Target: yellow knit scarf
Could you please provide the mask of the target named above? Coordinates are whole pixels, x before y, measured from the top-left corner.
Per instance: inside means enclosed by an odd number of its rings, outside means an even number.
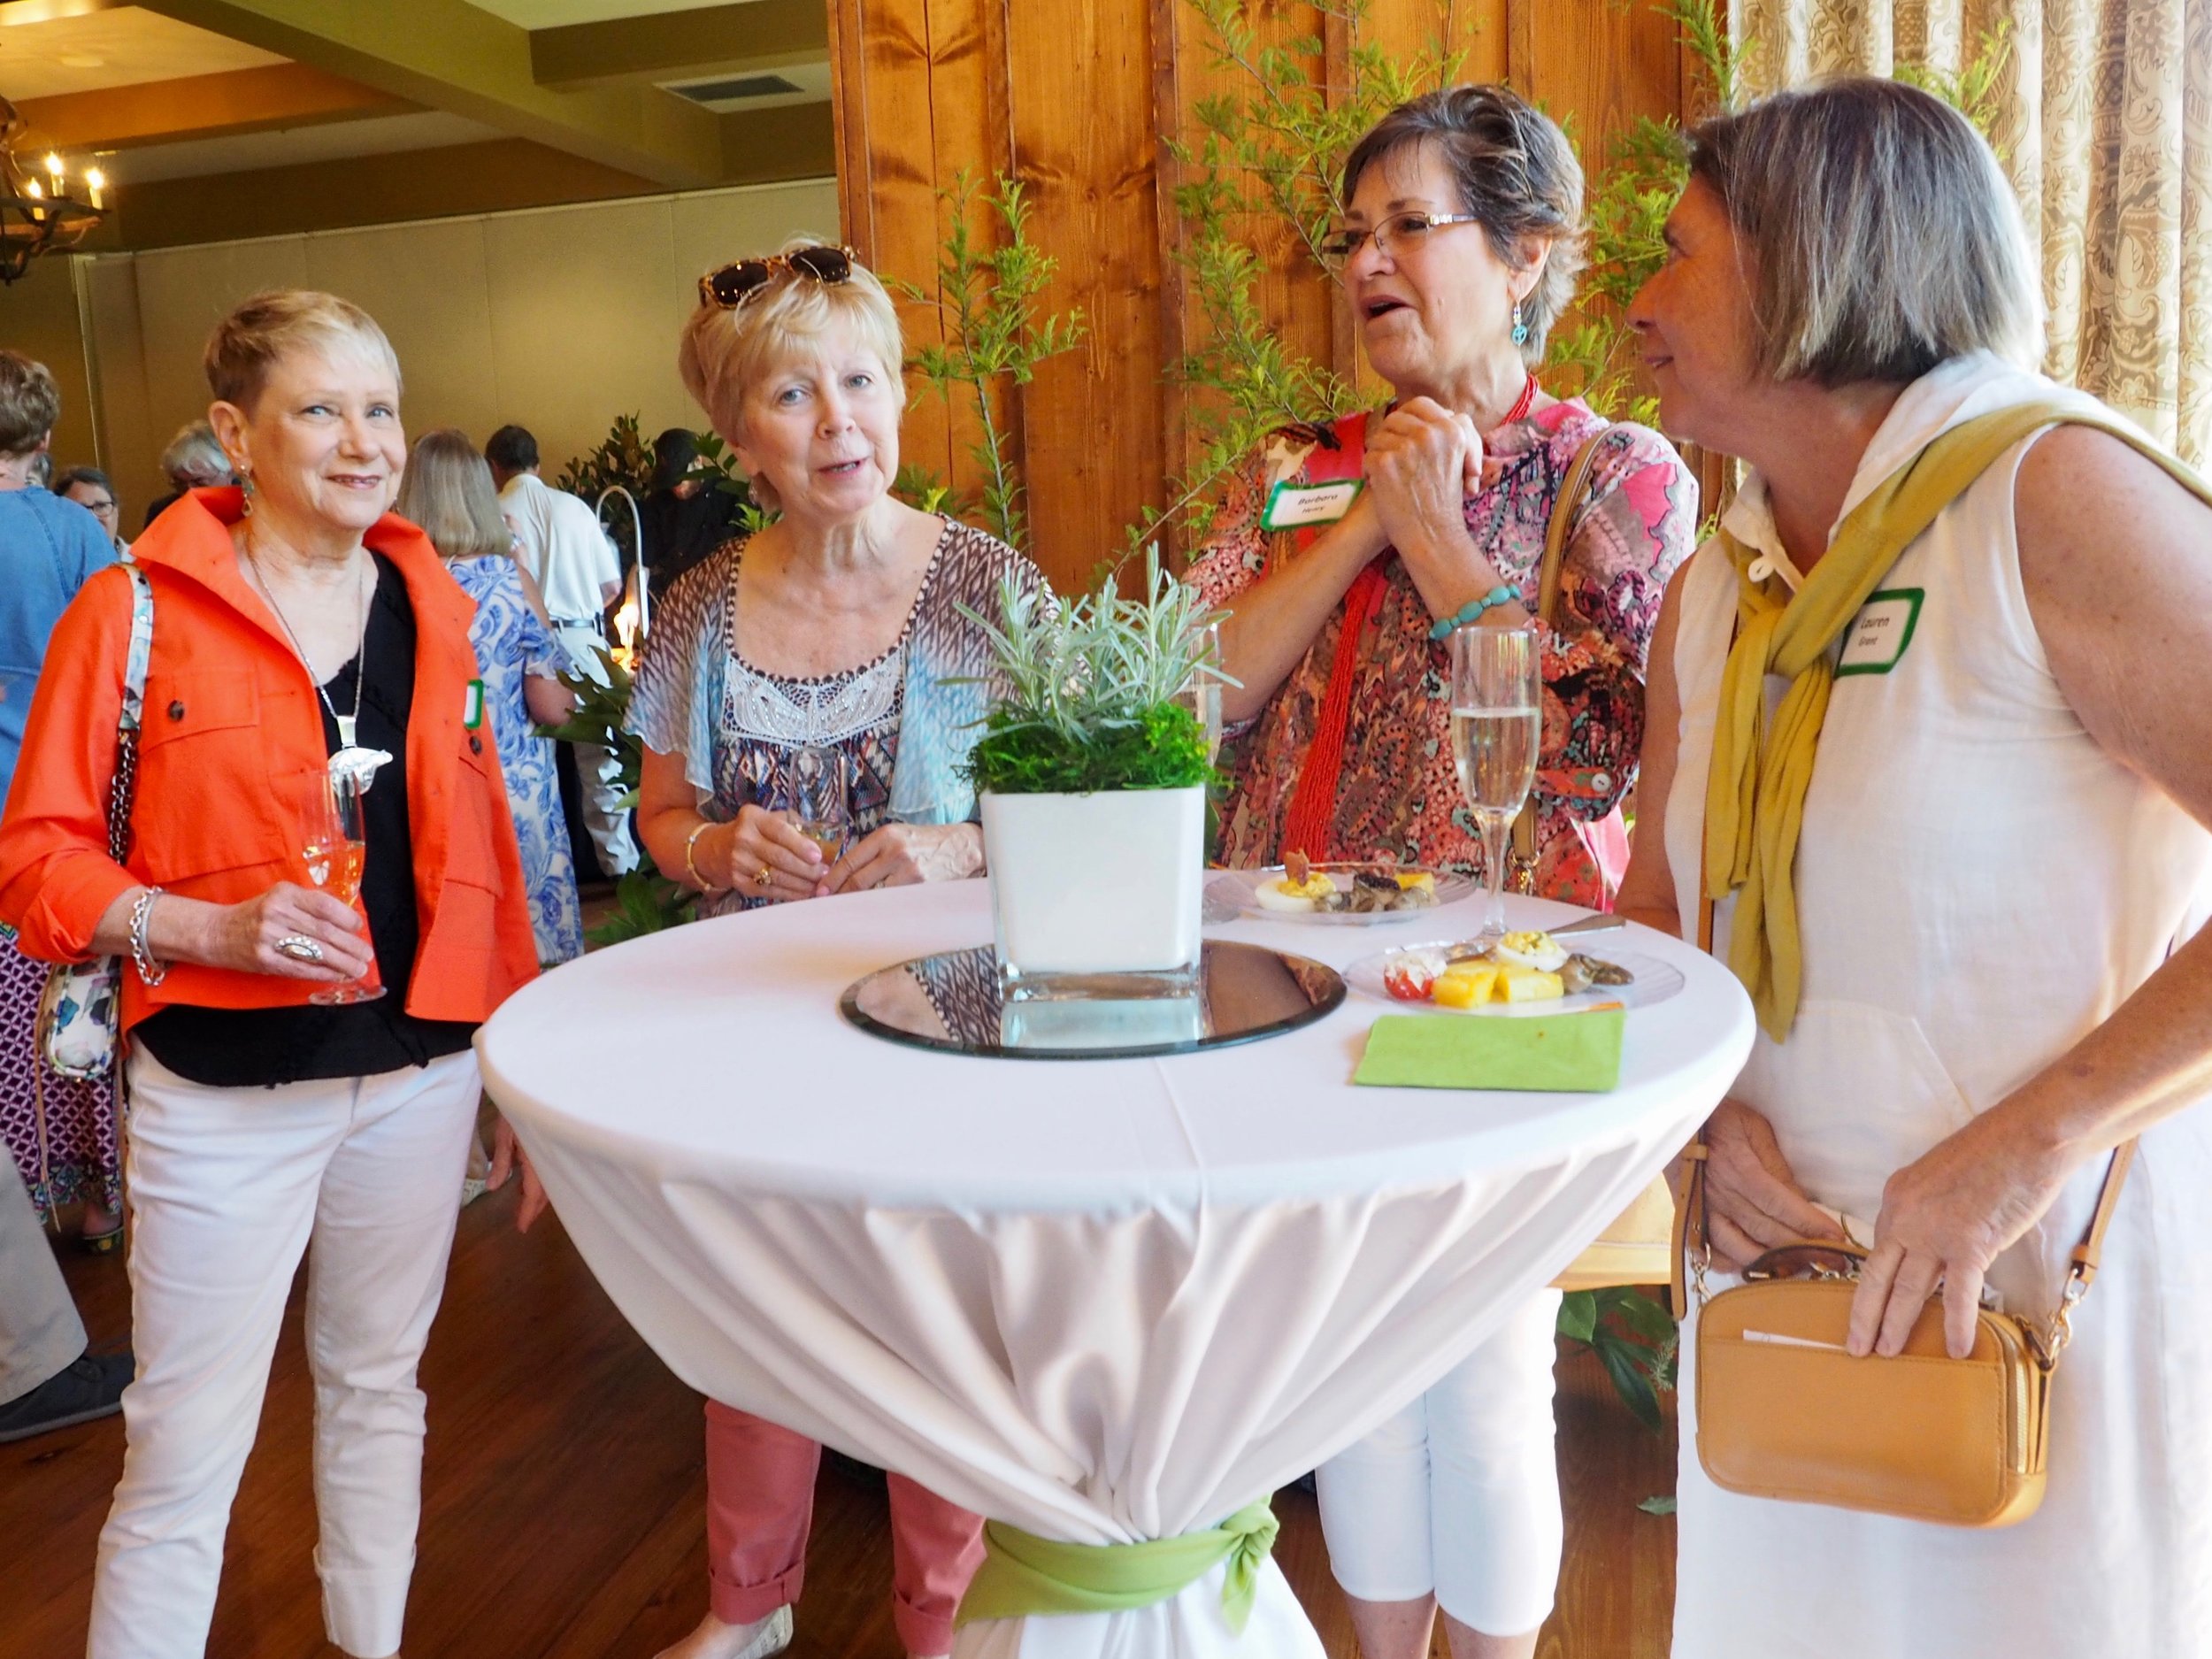
[[[2212,488],[2138,429],[2116,415],[2047,402],[2015,405],[1964,422],[1939,434],[1885,480],[1842,520],[1826,551],[1793,596],[1778,574],[1754,583],[1750,573],[1756,555],[1724,530],[1719,538],[1737,570],[1738,628],[1724,669],[1707,797],[1704,851],[1709,898],[1736,895],[1728,961],[1752,996],[1761,1028],[1778,1043],[1786,1039],[1801,1001],[1803,955],[1793,884],[1794,855],[1836,667],[1833,645],[1907,548],[2005,451],[2037,430],[2057,423],[2090,425],[2129,443],[2211,505]],[[1764,682],[1770,673],[1791,681],[1767,730]]]

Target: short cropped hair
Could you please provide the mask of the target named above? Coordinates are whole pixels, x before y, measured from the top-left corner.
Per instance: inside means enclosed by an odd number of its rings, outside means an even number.
[[[112,497],[115,494],[112,484],[108,475],[101,469],[87,465],[80,465],[69,468],[58,474],[54,480],[52,489],[56,495],[65,495],[68,490],[81,484],[104,490]]]
[[[510,424],[497,428],[487,442],[484,453],[488,463],[503,472],[518,472],[536,468],[541,465],[539,446],[533,434],[520,426]]]
[[[426,433],[412,447],[393,511],[422,529],[442,557],[453,560],[511,554],[513,537],[501,514],[490,467],[465,433],[450,427]]]
[[[302,348],[350,344],[381,356],[391,371],[396,388],[402,384],[397,357],[380,326],[360,306],[338,296],[310,289],[276,289],[259,292],[242,302],[218,326],[208,342],[203,364],[213,397],[250,412],[265,386],[271,369],[283,357]]]
[[[1989,146],[1964,115],[1928,92],[1883,78],[1847,77],[1776,96],[1699,125],[1689,135],[1690,177],[1716,194],[1747,254],[1758,368],[1776,380],[1809,380],[1822,385],[1914,380],[1945,361],[1985,349],[2029,368],[2042,357],[2042,304],[2017,202]]]
[[[745,389],[775,366],[808,348],[839,323],[848,324],[880,361],[902,408],[905,397],[902,338],[896,312],[879,280],[855,259],[848,281],[833,285],[780,271],[768,284],[733,310],[704,301],[695,310],[680,339],[677,365],[685,385],[724,439],[739,440]],[[783,253],[814,244],[811,238],[796,238],[784,244]]]
[[[177,489],[224,484],[233,477],[232,461],[205,419],[189,422],[178,430],[162,453],[157,465]]]
[[[1541,276],[1523,304],[1523,320],[1530,332],[1520,350],[1528,365],[1541,363],[1548,333],[1572,302],[1577,278],[1584,265],[1584,173],[1564,132],[1550,118],[1503,86],[1471,85],[1436,90],[1401,104],[1383,116],[1349,152],[1341,173],[1341,197],[1348,204],[1363,174],[1372,165],[1422,146],[1434,146],[1455,179],[1463,210],[1479,219],[1497,257],[1511,267],[1525,268],[1522,242],[1532,236],[1549,244]]]
[[[50,434],[60,413],[60,399],[56,382],[45,365],[19,352],[0,348],[0,457],[16,457],[35,449]]]

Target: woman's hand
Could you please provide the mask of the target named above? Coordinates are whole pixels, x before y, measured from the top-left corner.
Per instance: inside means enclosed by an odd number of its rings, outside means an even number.
[[[1437,549],[1468,545],[1464,525],[1463,499],[1479,488],[1483,451],[1481,440],[1471,419],[1424,396],[1413,398],[1370,426],[1363,469],[1384,533],[1402,555],[1418,559],[1432,556]]]
[[[821,850],[780,815],[748,803],[726,826],[703,832],[693,848],[693,864],[719,889],[736,889],[748,897],[783,902],[813,896],[821,890],[826,871]]]
[[[157,956],[174,956],[211,966],[287,978],[333,983],[357,980],[373,966],[373,952],[359,914],[328,893],[288,882],[279,882],[257,897],[238,904],[209,907],[200,949],[162,950],[164,930],[156,926],[170,895],[158,899],[150,921],[150,942]],[[277,949],[280,941],[296,936],[312,941],[323,953],[319,961],[300,961]]]
[[[1956,1359],[1970,1356],[1984,1278],[1998,1255],[2024,1234],[2055,1202],[2074,1166],[2055,1149],[2019,1129],[2001,1110],[1983,1113],[1916,1161],[1893,1173],[1886,1183],[1873,1250],[1863,1267],[1852,1310],[1847,1347],[1855,1355],[1899,1353],[1930,1295],[1941,1285],[1947,1351]]]
[[[1800,1238],[1841,1239],[1844,1233],[1835,1221],[1816,1205],[1797,1183],[1767,1118],[1733,1098],[1724,1100],[1705,1124],[1707,1236],[1716,1266],[1737,1275],[1766,1251]]]
[[[525,1233],[550,1204],[527,1154],[503,1114],[495,1119],[494,1151],[486,1177],[486,1190],[498,1191],[518,1169],[521,1178],[520,1194],[516,1217],[517,1232]]]
[[[964,823],[946,826],[884,825],[846,850],[823,883],[821,892],[834,893],[964,878],[978,872],[983,863],[980,827]]]

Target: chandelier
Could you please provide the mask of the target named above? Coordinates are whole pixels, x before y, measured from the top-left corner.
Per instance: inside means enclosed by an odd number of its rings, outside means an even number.
[[[104,178],[97,168],[86,169],[73,187],[58,154],[47,154],[42,168],[30,165],[17,154],[27,125],[10,101],[0,96],[0,285],[11,284],[24,275],[38,254],[73,247],[104,218]]]

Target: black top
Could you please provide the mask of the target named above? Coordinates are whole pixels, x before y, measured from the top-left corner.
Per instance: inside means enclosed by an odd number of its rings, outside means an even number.
[[[351,710],[357,678],[366,665],[358,730],[360,745],[389,752],[395,758],[379,770],[365,801],[366,847],[361,896],[386,996],[365,1003],[239,1010],[175,1005],[148,1017],[134,1031],[162,1064],[188,1080],[211,1087],[239,1087],[375,1075],[460,1052],[471,1043],[473,1023],[424,1020],[405,1013],[403,1005],[419,941],[405,772],[407,727],[413,691],[417,628],[403,580],[388,558],[374,554],[378,575],[362,652],[325,684],[330,706],[321,708],[326,749],[334,754],[341,746],[332,707]]]
[[[652,492],[641,505],[640,518],[645,545],[650,596],[658,602],[674,579],[710,555],[738,532],[739,496],[710,485],[684,498],[672,490]]]

